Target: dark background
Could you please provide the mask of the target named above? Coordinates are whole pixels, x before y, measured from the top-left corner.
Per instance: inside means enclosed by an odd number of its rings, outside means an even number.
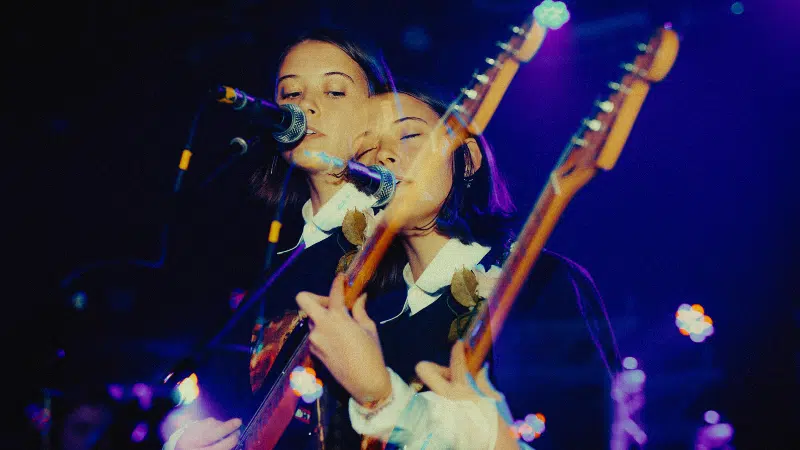
[[[244,284],[261,263],[269,215],[249,194],[248,177],[268,157],[254,150],[204,188],[201,182],[228,157],[227,141],[241,131],[232,112],[211,109],[200,124],[192,164],[176,207],[169,199],[178,160],[201,94],[221,82],[270,98],[277,54],[297,31],[318,25],[346,26],[376,41],[394,73],[425,79],[454,95],[494,47],[533,5],[518,1],[292,2],[238,1],[201,3],[114,0],[30,5],[7,16],[5,71],[13,80],[7,92],[7,156],[8,294],[4,316],[9,373],[22,376],[9,389],[26,404],[40,401],[38,389],[49,386],[65,392],[110,384],[152,383],[193,344],[216,331],[230,314],[228,292]],[[619,76],[618,64],[634,56],[634,42],[646,40],[654,27],[670,21],[683,39],[673,72],[653,88],[615,169],[594,179],[570,204],[548,246],[588,267],[604,294],[623,354],[637,357],[648,375],[644,423],[653,448],[688,448],[705,410],[714,409],[736,428],[735,444],[741,448],[784,448],[795,420],[797,291],[794,287],[798,221],[796,113],[800,6],[791,1],[745,1],[743,15],[732,14],[730,0],[610,1],[568,0],[572,21],[548,37],[536,58],[518,73],[487,132],[521,211],[528,211],[561,150],[607,82]],[[716,333],[701,345],[690,342],[672,323],[680,303],[701,303],[715,322]],[[78,311],[71,302],[74,292],[86,293],[86,307]],[[13,402],[13,416],[24,421],[23,409]],[[161,232],[167,219],[174,221],[165,241]],[[100,261],[132,261],[148,264],[96,264]],[[581,368],[564,367],[564,376]]]

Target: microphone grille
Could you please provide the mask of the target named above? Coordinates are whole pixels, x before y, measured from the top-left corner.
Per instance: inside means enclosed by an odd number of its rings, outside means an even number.
[[[385,167],[380,165],[374,165],[370,167],[381,175],[381,180],[377,191],[373,194],[376,200],[374,207],[380,207],[386,205],[394,196],[396,188],[396,179],[393,173]]]
[[[281,108],[289,112],[291,116],[291,120],[289,126],[284,130],[273,133],[273,137],[279,142],[285,144],[291,144],[303,138],[306,132],[307,126],[306,117],[301,108],[293,104],[286,104],[281,106]]]

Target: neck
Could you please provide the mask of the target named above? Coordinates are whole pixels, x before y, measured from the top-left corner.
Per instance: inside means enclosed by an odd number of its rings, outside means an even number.
[[[425,234],[405,236],[402,242],[409,261],[409,264],[414,280],[417,280],[447,242],[450,238],[434,230]]]
[[[324,205],[341,189],[344,184],[341,179],[329,174],[314,174],[312,173],[307,175],[307,181],[309,186],[312,209],[315,215],[318,211]]]

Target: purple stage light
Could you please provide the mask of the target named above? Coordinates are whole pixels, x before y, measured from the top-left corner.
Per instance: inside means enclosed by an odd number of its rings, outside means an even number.
[[[627,357],[623,359],[622,364],[625,369],[632,370],[636,369],[638,366],[638,362],[635,358],[631,357]]]
[[[147,423],[142,422],[137,424],[133,431],[131,435],[131,440],[134,442],[142,442],[146,437],[148,433],[149,429]]]
[[[705,412],[704,416],[704,420],[709,424],[713,425],[718,423],[720,419],[720,415],[716,411],[710,410]]]

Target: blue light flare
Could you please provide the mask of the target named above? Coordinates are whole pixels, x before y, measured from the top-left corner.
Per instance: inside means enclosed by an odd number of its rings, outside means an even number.
[[[560,1],[545,0],[534,9],[533,13],[537,22],[544,28],[556,30],[560,28],[570,20],[570,14],[565,4]]]

